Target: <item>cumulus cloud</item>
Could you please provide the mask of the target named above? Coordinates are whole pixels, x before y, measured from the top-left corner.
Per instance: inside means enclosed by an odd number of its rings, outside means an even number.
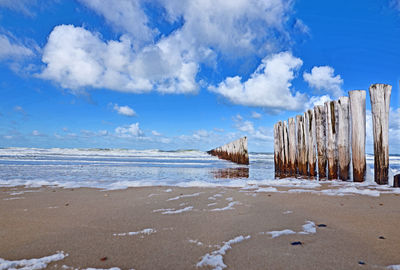
[[[61,25],[54,28],[44,49],[42,60],[46,65],[39,77],[59,82],[62,87],[78,90],[83,87],[104,88],[125,92],[140,93],[156,90],[165,93],[194,93],[197,89],[195,78],[198,68],[197,63],[185,59],[179,54],[174,52],[174,48],[162,41],[154,45],[150,45],[138,53],[134,53],[130,39],[125,36],[121,36],[120,40],[103,41],[99,34],[93,33],[81,27],[76,27],[72,25]]]
[[[226,98],[233,103],[249,106],[254,106],[277,110],[297,110],[302,109],[306,100],[306,95],[296,92],[294,95],[291,90],[291,82],[295,76],[295,72],[302,66],[302,60],[293,56],[290,52],[282,52],[268,57],[264,58],[259,66],[249,79],[243,82],[241,76],[229,77],[227,78],[217,86],[210,86],[209,90],[219,94]]]
[[[139,46],[147,42],[151,42],[157,32],[149,27],[149,20],[141,5],[141,1],[119,0],[120,1],[97,0],[79,0],[79,1],[105,18],[105,20],[122,33],[128,33],[137,42]]]
[[[328,95],[325,95],[321,96],[314,96],[310,97],[308,101],[305,105],[304,109],[306,110],[311,109],[318,105],[324,105],[325,102],[332,100],[332,98]]]
[[[252,122],[250,121],[243,121],[245,122],[240,122],[236,124],[236,128],[241,131],[243,132],[250,133],[254,132],[254,126]]]
[[[290,37],[286,25],[287,20],[292,14],[292,1],[280,0],[255,0],[250,3],[244,0],[234,1],[191,0],[183,1],[158,0],[151,3],[162,13],[158,16],[147,16],[146,10],[147,1],[135,0],[123,0],[116,3],[104,0],[78,0],[97,13],[122,34],[119,40],[103,40],[99,34],[91,32],[83,28],[70,25],[60,25],[54,28],[44,49],[42,60],[45,66],[39,77],[55,81],[63,87],[77,91],[84,88],[104,88],[112,90],[135,93],[149,92],[153,90],[165,93],[197,93],[199,86],[196,78],[202,64],[218,68],[217,60],[219,56],[235,59],[250,55],[265,55],[289,44]],[[164,35],[160,34],[159,25],[168,25],[174,30]]]
[[[304,72],[303,75],[304,80],[312,87],[321,92],[331,94],[335,98],[343,96],[343,91],[341,87],[343,83],[343,80],[340,75],[334,75],[334,69],[329,66],[320,66],[318,67],[316,66],[312,68],[311,73]]]
[[[0,49],[1,47],[0,54],[0,60],[12,58],[22,58],[32,56],[34,55],[33,51],[25,46],[14,41],[12,41],[5,35],[0,34]]]
[[[136,116],[136,113],[133,109],[128,106],[119,106],[118,104],[114,104],[114,105],[113,109],[119,114],[132,117],[132,116]]]
[[[125,138],[129,138],[141,136],[143,135],[143,131],[140,129],[139,124],[140,123],[133,123],[133,124],[126,126],[118,127],[115,129],[115,133],[117,137]]]
[[[33,130],[32,133],[33,136],[39,136],[40,134],[41,133],[37,130]]]

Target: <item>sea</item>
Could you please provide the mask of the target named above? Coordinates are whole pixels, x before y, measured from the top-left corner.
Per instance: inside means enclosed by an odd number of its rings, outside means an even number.
[[[244,187],[248,185],[267,184],[274,181],[274,165],[272,153],[249,153],[250,165],[238,165],[231,162],[219,159],[202,151],[192,150],[164,151],[155,149],[149,150],[109,149],[69,149],[53,148],[49,149],[31,148],[0,148],[0,187],[26,186],[31,187],[52,186],[70,188],[87,187],[105,189],[109,190],[143,186],[177,186],[188,187],[192,186],[201,187],[223,186]],[[400,155],[391,155],[390,160],[390,173],[391,177],[395,174],[400,173]],[[373,155],[367,155],[367,176],[369,181],[373,181]]]

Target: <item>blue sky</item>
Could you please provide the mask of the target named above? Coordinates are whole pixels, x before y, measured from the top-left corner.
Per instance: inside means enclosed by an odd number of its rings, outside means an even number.
[[[346,95],[349,90],[368,89],[372,83],[387,83],[393,86],[391,99],[390,132],[391,153],[400,153],[400,111],[399,106],[400,56],[400,4],[399,0],[327,1],[242,0],[228,1],[194,0],[190,1],[142,0],[109,1],[105,0],[49,1],[19,0],[0,0],[0,147],[55,147],[161,149],[209,149],[245,135],[249,137],[250,151],[272,151],[272,129],[274,122],[295,116],[324,101]],[[371,143],[370,102],[367,94],[367,152],[372,152]]]

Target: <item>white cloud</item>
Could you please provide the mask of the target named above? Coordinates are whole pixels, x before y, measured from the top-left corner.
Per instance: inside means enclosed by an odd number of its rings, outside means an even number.
[[[236,128],[241,131],[243,132],[252,133],[254,132],[254,126],[252,122],[250,121],[243,121],[245,122],[240,122],[236,124]]]
[[[128,106],[120,106],[117,104],[115,104],[113,108],[117,113],[122,115],[129,116],[136,116],[136,112],[131,108]]]
[[[157,31],[152,29],[148,26],[149,20],[142,8],[140,1],[121,0],[117,1],[99,0],[78,0],[102,16],[113,26],[118,30],[124,33],[129,33],[139,46],[152,41]]]
[[[218,68],[216,59],[220,56],[232,59],[236,59],[250,55],[265,55],[289,44],[290,37],[285,24],[292,13],[292,1],[280,0],[255,0],[250,3],[246,0],[229,1],[197,0],[176,1],[160,0],[151,3],[162,12],[160,16],[147,16],[145,9],[147,2],[139,0],[108,1],[104,0],[78,0],[104,17],[106,21],[122,34],[119,40],[103,40],[99,34],[90,32],[83,28],[70,25],[61,25],[54,28],[45,47],[42,60],[46,65],[39,77],[55,81],[63,87],[78,91],[84,87],[99,88],[136,93],[148,92],[153,90],[165,93],[197,93],[199,86],[196,77],[201,65],[205,64],[214,68]],[[176,27],[169,34],[161,35],[157,26],[161,24]]]
[[[305,105],[304,109],[306,110],[311,109],[318,105],[324,105],[325,102],[332,100],[330,96],[328,95],[325,95],[321,96],[314,96],[310,97],[308,101]]]
[[[134,52],[130,39],[126,36],[121,36],[119,41],[112,40],[104,42],[99,36],[81,27],[76,27],[72,25],[61,25],[54,28],[44,49],[42,60],[46,65],[42,73],[37,76],[58,82],[63,87],[78,90],[85,87],[102,88],[125,92],[140,93],[155,90],[165,93],[192,93],[197,91],[197,85],[194,79],[198,69],[198,64],[185,58],[163,39],[155,45],[151,44],[138,53]]]
[[[33,51],[30,49],[21,44],[16,43],[18,42],[13,42],[5,35],[1,35],[0,33],[0,60],[4,59],[15,58],[20,58],[32,56],[34,55]]]
[[[153,134],[151,135],[157,136],[161,136],[162,134],[154,130],[150,132]]]
[[[38,130],[33,130],[32,133],[33,136],[39,136],[40,134]]]
[[[117,137],[126,138],[128,138],[142,136],[143,134],[142,130],[139,127],[139,123],[134,123],[130,125],[122,127],[118,127],[115,129],[115,133]]]
[[[209,90],[222,95],[233,103],[242,105],[262,107],[275,110],[298,110],[303,108],[306,96],[298,92],[292,95],[291,88],[291,82],[295,76],[294,72],[299,69],[302,64],[302,60],[293,56],[290,52],[282,52],[263,59],[257,70],[253,73],[247,81],[241,82],[242,78],[238,76],[227,78],[216,87],[210,85]]]
[[[252,118],[256,119],[260,119],[262,116],[260,113],[253,111],[251,115]]]
[[[30,6],[36,4],[36,0],[0,0],[0,7],[3,7],[11,9],[15,11],[21,12],[27,15],[32,16],[34,15],[30,9]]]
[[[334,69],[329,66],[320,66],[318,67],[316,66],[312,68],[311,73],[304,72],[303,75],[304,80],[312,87],[319,91],[323,90],[325,91],[321,93],[325,93],[332,94],[333,98],[337,98],[344,95],[342,88],[343,81],[340,75],[334,76]]]

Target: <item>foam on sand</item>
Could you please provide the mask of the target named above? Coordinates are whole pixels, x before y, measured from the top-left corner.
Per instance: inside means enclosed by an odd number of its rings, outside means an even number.
[[[386,267],[387,269],[396,270],[400,270],[400,264],[398,265],[390,265]]]
[[[124,233],[115,233],[112,235],[117,236],[121,236],[132,235],[136,235],[143,234],[148,235],[158,232],[154,229],[150,228],[145,228],[147,229],[144,229],[140,231]]]
[[[221,208],[215,208],[208,211],[219,211],[232,210],[236,209],[232,206],[237,205],[241,204],[241,203],[237,201],[232,201],[234,202],[230,202],[228,205],[228,206]]]
[[[176,214],[184,212],[191,211],[193,208],[193,206],[189,206],[181,209],[174,210],[176,209],[168,210],[161,213],[163,214]]]
[[[250,234],[244,237],[244,236],[240,235],[226,242],[224,242],[224,245],[219,249],[214,251],[210,254],[208,253],[202,257],[201,261],[196,264],[197,267],[202,267],[209,266],[213,267],[212,269],[216,270],[220,270],[225,268],[228,267],[224,264],[223,259],[223,255],[225,255],[227,250],[232,249],[231,245],[234,244],[238,243],[251,238]]]
[[[197,193],[182,195],[168,199],[167,201],[177,200],[183,198],[194,197],[198,196],[202,193],[204,192],[199,192]]]
[[[60,251],[55,254],[48,256],[40,258],[28,259],[17,260],[11,261],[0,258],[0,270],[11,269],[42,269],[46,268],[48,264],[52,262],[61,260],[65,258],[69,254],[66,254],[62,251]]]
[[[278,236],[285,235],[295,234],[297,233],[289,229],[284,229],[286,230],[276,231],[272,231],[266,232],[272,236],[272,238],[280,237]]]

